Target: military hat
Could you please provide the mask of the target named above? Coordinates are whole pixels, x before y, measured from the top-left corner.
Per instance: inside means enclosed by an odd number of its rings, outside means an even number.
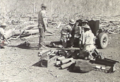
[[[42,7],[46,8],[46,5],[45,4],[41,4],[41,8]]]
[[[87,25],[86,25],[84,26],[83,27],[83,28],[88,29],[89,29],[91,28]]]
[[[70,19],[69,22],[71,24],[75,24],[75,20],[74,19]]]

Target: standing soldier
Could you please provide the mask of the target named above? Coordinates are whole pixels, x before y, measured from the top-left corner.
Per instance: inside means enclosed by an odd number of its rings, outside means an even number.
[[[47,17],[46,12],[47,14],[46,9],[46,5],[45,4],[41,4],[41,9],[38,14],[38,25],[39,33],[40,37],[39,35],[39,40],[38,49],[42,47],[46,48],[45,47],[44,42],[45,35],[45,31],[47,31]]]

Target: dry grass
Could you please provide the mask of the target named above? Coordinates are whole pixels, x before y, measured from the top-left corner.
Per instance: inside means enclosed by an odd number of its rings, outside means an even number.
[[[49,17],[53,17],[54,15],[54,18],[58,18],[55,20],[59,20],[57,19],[64,21],[61,19],[67,20],[72,18],[77,19],[82,17],[80,16],[85,16],[87,18],[92,18],[96,16],[112,16],[119,15],[120,11],[120,0],[9,0],[11,1],[7,0],[2,0],[0,4],[1,5],[0,10],[1,8],[1,13],[0,13],[2,16],[10,15],[10,11],[11,12],[15,15],[17,16],[21,15],[25,15],[29,13],[38,12],[40,9],[40,5],[41,3],[45,3],[47,6],[48,11],[49,13]],[[10,16],[8,16],[9,19]]]

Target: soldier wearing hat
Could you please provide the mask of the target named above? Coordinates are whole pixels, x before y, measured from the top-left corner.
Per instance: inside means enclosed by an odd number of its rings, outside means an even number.
[[[91,30],[90,26],[88,24],[88,20],[87,22],[86,20],[82,22],[82,28],[83,30],[81,36],[81,42],[83,46],[83,51],[88,53],[88,55],[89,53],[88,58],[92,58],[91,53],[92,52],[93,52],[95,48],[96,50],[95,43],[95,37]]]
[[[71,19],[69,20],[69,24],[67,25],[63,28],[62,27],[61,34],[61,41],[66,40],[67,42],[67,40],[71,41],[71,44],[69,45],[73,46],[73,40],[74,32],[73,31],[75,23],[75,20]],[[65,36],[66,36],[66,37],[65,38]]]
[[[47,26],[47,13],[46,8],[47,8],[45,4],[41,4],[41,9],[38,14],[38,27],[40,36],[39,37],[39,42],[38,47],[40,48],[41,47],[45,47],[44,42],[45,34],[44,34],[46,30],[48,33]],[[50,31],[49,33],[51,33]]]
[[[82,28],[90,29],[91,30],[90,26],[88,25],[88,21],[87,20],[83,20],[82,23]]]

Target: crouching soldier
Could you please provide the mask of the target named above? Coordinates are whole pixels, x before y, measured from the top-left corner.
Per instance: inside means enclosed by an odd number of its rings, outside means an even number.
[[[67,25],[63,28],[62,27],[61,34],[61,40],[63,47],[73,46],[73,42],[74,38],[73,36],[74,36],[73,30],[75,23],[75,22],[72,18],[70,21],[69,19],[69,24]]]
[[[80,47],[84,47],[80,49],[82,49],[82,52],[79,53],[82,54],[86,55],[86,58],[91,60],[94,59],[93,55],[92,55],[94,52],[98,54],[95,55],[99,55],[99,52],[96,48],[95,44],[95,40],[96,38],[92,32],[90,26],[86,23],[89,23],[87,21],[83,21],[82,24],[82,28],[83,30],[81,36],[81,40],[80,38],[81,44],[82,46]]]

